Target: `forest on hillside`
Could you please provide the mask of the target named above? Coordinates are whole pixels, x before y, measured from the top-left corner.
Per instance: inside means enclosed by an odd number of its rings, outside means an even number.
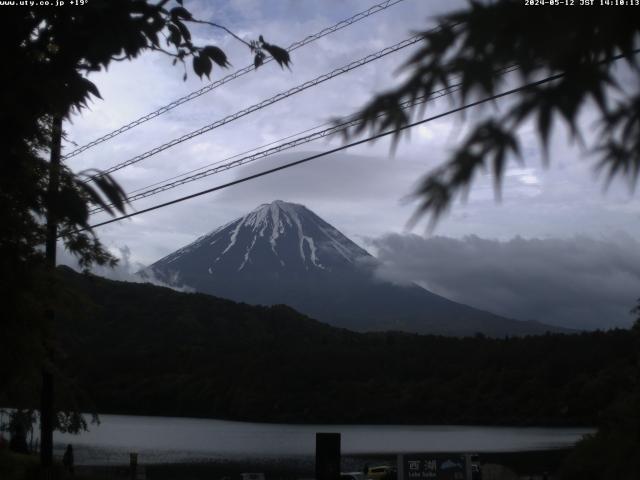
[[[635,382],[640,342],[636,334],[628,330],[491,339],[480,334],[465,338],[424,336],[394,332],[363,334],[337,329],[306,317],[285,306],[263,307],[240,304],[201,294],[182,293],[148,284],[117,282],[61,269],[65,290],[59,299],[66,307],[56,326],[58,356],[63,374],[59,403],[67,402],[69,388],[83,411],[155,415],[194,416],[269,422],[474,424],[499,425],[595,425],[607,407],[629,394]]]

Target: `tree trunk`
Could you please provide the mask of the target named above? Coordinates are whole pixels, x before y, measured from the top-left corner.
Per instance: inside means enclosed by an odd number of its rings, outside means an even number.
[[[61,160],[62,116],[58,115],[53,118],[49,175],[49,180],[47,196],[47,217],[45,251],[45,256],[47,265],[51,271],[51,278],[53,278],[56,265],[57,213],[57,196],[59,187]],[[40,422],[40,458],[45,476],[50,472],[53,461],[53,432],[55,411],[54,406],[53,379],[52,368],[53,356],[50,350],[49,340],[44,338],[46,357],[42,370],[42,380]],[[47,326],[52,326],[56,314],[51,306],[45,313],[45,321]]]

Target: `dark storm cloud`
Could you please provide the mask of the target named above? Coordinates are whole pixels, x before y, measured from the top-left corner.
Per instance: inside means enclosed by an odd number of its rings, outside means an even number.
[[[597,239],[581,236],[568,239],[526,239],[517,237],[509,241],[499,241],[470,236],[459,239],[440,237],[427,238],[416,235],[391,234],[372,241],[381,263],[378,273],[381,277],[398,282],[417,282],[432,291],[457,301],[500,314],[520,319],[532,319],[567,327],[585,329],[628,327],[633,321],[629,312],[640,295],[640,243],[627,235],[606,239]]]

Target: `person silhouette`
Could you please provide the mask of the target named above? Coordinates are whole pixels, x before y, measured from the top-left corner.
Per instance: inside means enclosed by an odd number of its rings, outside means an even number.
[[[73,475],[74,473],[74,461],[73,448],[71,444],[69,444],[63,456],[63,458],[62,462],[64,467],[69,473]]]

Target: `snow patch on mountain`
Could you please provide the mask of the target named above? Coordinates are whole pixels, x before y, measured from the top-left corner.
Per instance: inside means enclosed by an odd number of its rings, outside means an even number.
[[[246,217],[246,216],[239,220],[237,225],[235,229],[233,231],[230,236],[230,242],[227,247],[223,250],[223,254],[230,250],[236,243],[236,242],[240,229],[243,225],[245,221]]]
[[[250,246],[247,249],[245,253],[243,262],[242,263],[238,269],[238,271],[241,271],[249,260],[249,257],[250,253],[254,246],[256,242],[257,237],[254,237],[252,241]]]

